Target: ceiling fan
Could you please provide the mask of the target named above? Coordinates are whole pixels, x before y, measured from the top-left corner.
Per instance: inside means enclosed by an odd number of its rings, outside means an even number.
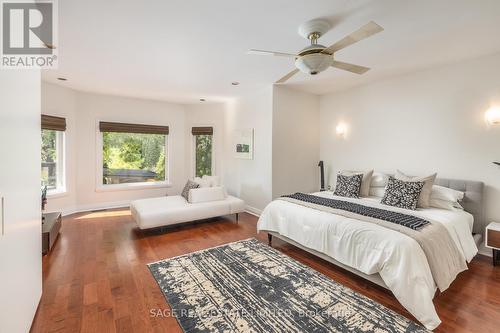
[[[331,28],[328,21],[320,19],[315,19],[302,24],[299,28],[299,34],[305,38],[310,40],[311,45],[301,50],[298,54],[294,54],[261,50],[252,49],[248,51],[249,54],[270,55],[295,58],[295,64],[296,68],[275,82],[278,83],[284,83],[294,75],[300,71],[307,74],[315,75],[325,70],[331,66],[343,70],[358,74],[363,74],[369,70],[369,68],[348,63],[338,61],[334,59],[335,52],[382,31],[382,27],[372,21],[361,27],[361,28],[328,47],[318,44],[318,39]]]

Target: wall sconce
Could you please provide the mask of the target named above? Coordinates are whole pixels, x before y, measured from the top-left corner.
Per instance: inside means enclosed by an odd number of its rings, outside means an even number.
[[[500,107],[492,107],[485,112],[485,118],[488,124],[493,125],[500,125]]]
[[[346,137],[347,131],[347,125],[343,123],[339,123],[336,128],[336,132],[337,136],[344,139]]]

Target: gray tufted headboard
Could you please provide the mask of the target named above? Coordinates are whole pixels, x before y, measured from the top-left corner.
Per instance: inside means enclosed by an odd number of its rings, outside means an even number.
[[[434,184],[457,190],[465,193],[464,199],[461,203],[465,210],[473,215],[474,219],[473,233],[477,233],[482,234],[484,231],[483,206],[483,196],[484,184],[483,182],[454,179],[437,178]]]

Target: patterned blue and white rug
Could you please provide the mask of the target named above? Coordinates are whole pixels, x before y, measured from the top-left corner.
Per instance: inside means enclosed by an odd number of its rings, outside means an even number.
[[[149,268],[158,283],[182,329],[186,332],[361,332],[391,333],[400,332],[428,332],[425,328],[364,296],[336,282],[255,239],[249,239],[149,264]]]

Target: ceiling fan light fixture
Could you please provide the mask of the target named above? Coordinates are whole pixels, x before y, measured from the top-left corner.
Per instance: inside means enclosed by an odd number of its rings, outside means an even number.
[[[295,65],[301,72],[312,75],[315,75],[325,70],[331,66],[333,61],[333,57],[331,55],[319,53],[314,54],[308,54],[303,56],[296,59]]]

